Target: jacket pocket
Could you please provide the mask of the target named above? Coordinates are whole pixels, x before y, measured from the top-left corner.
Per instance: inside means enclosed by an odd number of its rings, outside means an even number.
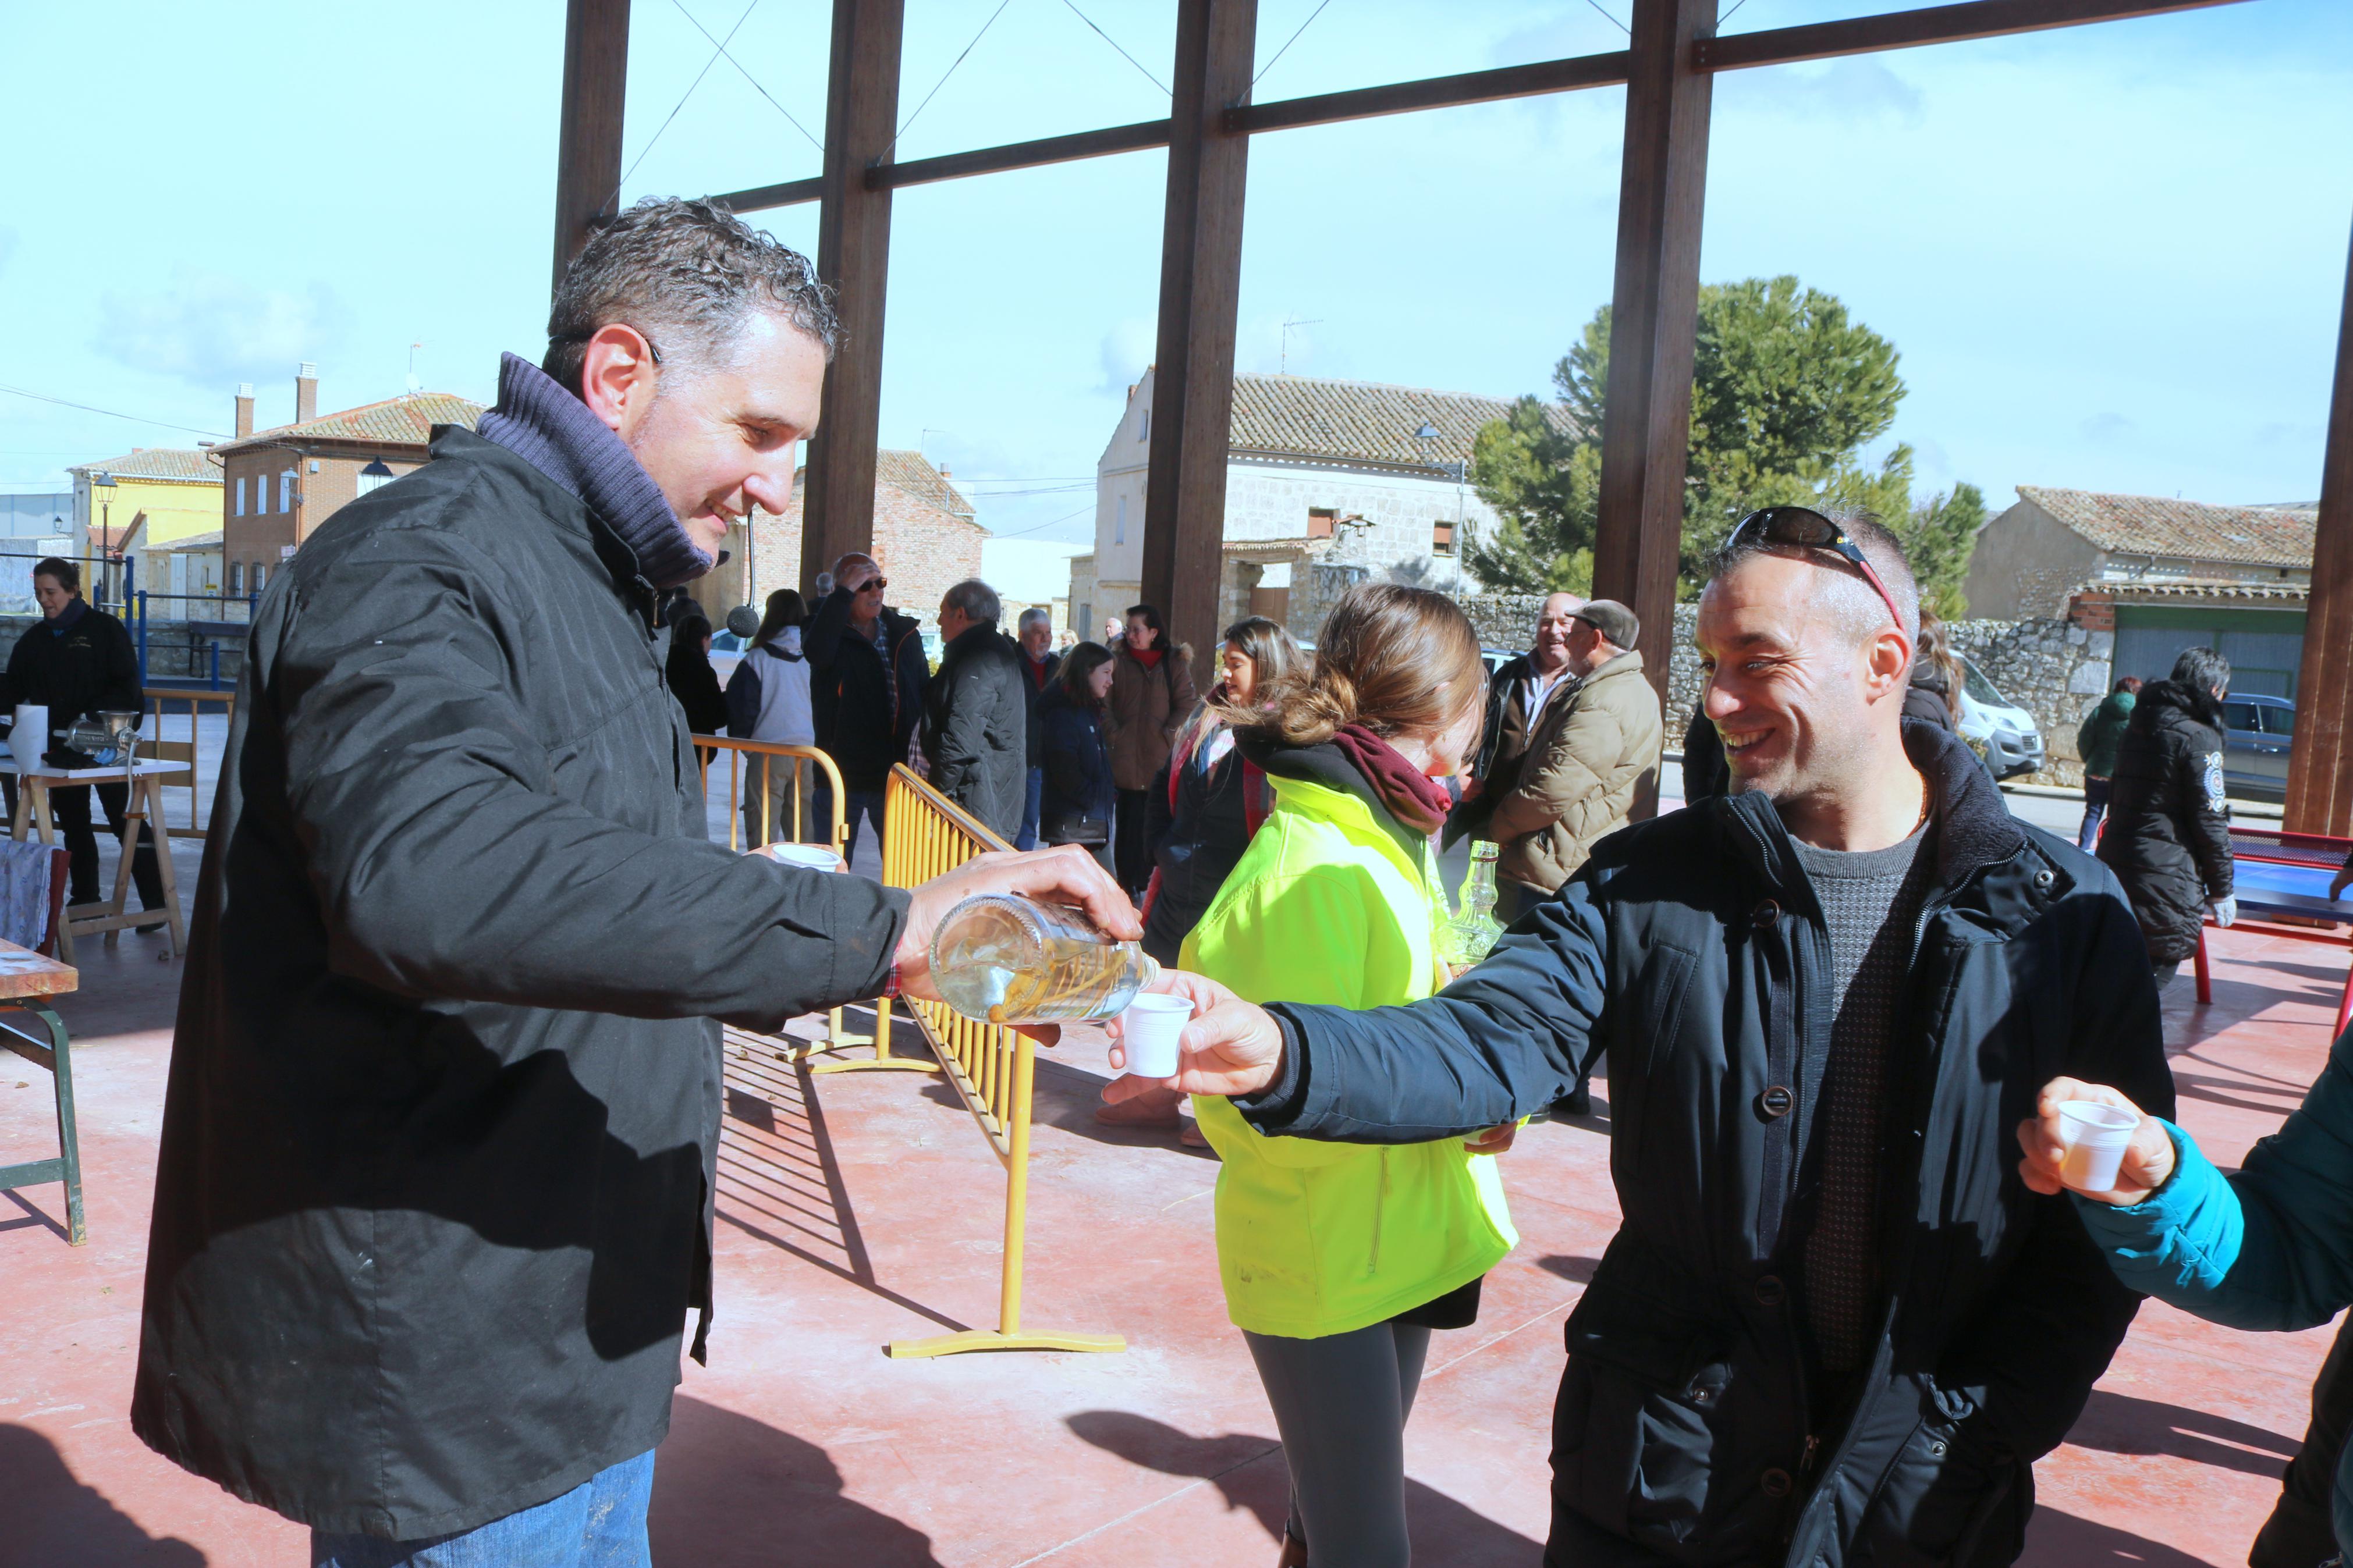
[[[1932,1411],[1911,1434],[1888,1471],[1862,1535],[1871,1542],[1870,1562],[1886,1568],[1970,1568],[2011,1563],[2023,1546],[2021,1465],[1985,1431],[1982,1420],[1956,1422]]]
[[[1766,1522],[1763,1516],[1773,1506],[1758,1489],[1757,1476],[1731,1452],[1735,1388],[1730,1331],[1606,1284],[1607,1265],[1570,1317],[1565,1331],[1569,1359],[1556,1412],[1555,1481],[1556,1500],[1605,1528],[1656,1552],[1678,1548],[1698,1537],[1746,1538]],[[1754,1521],[1727,1517],[1753,1511],[1760,1516]]]

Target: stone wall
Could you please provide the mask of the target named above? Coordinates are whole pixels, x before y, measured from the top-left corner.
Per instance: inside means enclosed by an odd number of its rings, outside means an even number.
[[[1952,624],[1956,645],[2007,698],[2033,715],[2045,744],[2047,767],[2018,782],[2078,786],[2082,777],[2074,731],[2110,687],[2114,631],[2087,628],[2060,618],[2021,620],[1969,619]],[[1685,724],[1699,698],[1703,672],[1695,642],[1696,605],[1676,605],[1666,727],[1669,750],[1679,750]],[[1542,596],[1488,595],[1464,599],[1463,605],[1488,647],[1525,648],[1531,640]]]

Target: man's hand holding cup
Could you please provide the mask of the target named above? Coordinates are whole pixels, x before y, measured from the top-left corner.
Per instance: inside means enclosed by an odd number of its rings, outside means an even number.
[[[1187,1093],[1238,1097],[1258,1092],[1274,1081],[1282,1067],[1282,1034],[1271,1015],[1214,981],[1184,971],[1164,970],[1148,992],[1189,1002],[1193,1013],[1178,1037],[1178,1057],[1174,1076],[1147,1078],[1130,1074],[1115,1079],[1103,1091],[1106,1102],[1118,1103],[1159,1088]],[[1124,1016],[1112,1022],[1112,1065],[1125,1072],[1128,1059],[1124,1042],[1127,1021]]]
[[[2163,1125],[2114,1089],[2062,1077],[2046,1083],[2038,1099],[2037,1114],[2019,1123],[2018,1135],[2023,1153],[2019,1169],[2028,1188],[2049,1195],[2068,1190],[2118,1207],[2143,1203],[2169,1178],[2175,1164],[2175,1148]]]

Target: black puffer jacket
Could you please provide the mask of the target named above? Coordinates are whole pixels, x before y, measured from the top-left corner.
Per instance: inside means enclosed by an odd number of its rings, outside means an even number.
[[[811,668],[812,709],[818,745],[834,759],[848,791],[881,793],[894,764],[905,761],[918,723],[930,671],[917,622],[886,605],[878,617],[889,655],[887,662],[871,641],[853,630],[849,615],[854,596],[847,588],[837,588],[813,612],[803,631],[803,647]]]
[[[2115,1085],[2160,1116],[2174,1103],[2152,984],[2135,926],[2112,877],[2088,856],[2012,818],[1973,752],[1939,730],[1911,723],[1904,739],[1935,791],[1936,868],[1891,1064],[1879,1201],[1884,1315],[1869,1369],[1831,1399],[1814,1373],[1801,1271],[1821,1149],[1817,1113],[1830,1043],[1831,952],[1819,903],[1772,803],[1756,792],[1716,799],[1611,835],[1563,891],[1519,921],[1483,963],[1430,1001],[1384,1009],[1277,1006],[1291,1043],[1283,1080],[1240,1106],[1263,1131],[1372,1142],[1412,1142],[1466,1133],[1543,1108],[1607,1054],[1612,1119],[1611,1170],[1624,1220],[1565,1329],[1569,1354],[1555,1415],[1551,1563],[1562,1568],[1808,1567],[1987,1568],[2016,1558],[2032,1499],[2031,1464],[2065,1435],[2134,1316],[2138,1299],[2114,1279],[2066,1198],[2036,1196],[2018,1180],[2015,1127],[2057,1073]]]
[[[2132,903],[2153,963],[2178,963],[2196,951],[2207,902],[2231,896],[2234,886],[2224,773],[2224,741],[2221,703],[2211,693],[2167,679],[2143,687],[2119,747],[2098,857],[2115,870]]]
[[[136,648],[123,622],[78,598],[69,625],[44,619],[24,631],[7,659],[5,677],[0,677],[0,714],[12,715],[17,703],[47,705],[51,728],[61,730],[85,715],[107,710],[138,712],[144,707]]]
[[[705,842],[704,802],[683,715],[666,687],[637,559],[598,514],[517,454],[461,429],[440,430],[427,467],[343,508],[261,595],[205,850],[164,1111],[132,1423],[151,1447],[235,1493],[322,1530],[406,1539],[458,1531],[551,1499],[664,1437],[689,1308],[709,1302],[710,1231],[722,1094],[719,1018],[761,1028],[882,989],[909,898],[862,879],[796,869]]]
[[[941,666],[925,689],[921,742],[933,784],[1010,844],[1019,832],[1026,803],[1029,706],[1021,667],[1026,660],[1022,651],[991,622],[969,626],[944,648]]]

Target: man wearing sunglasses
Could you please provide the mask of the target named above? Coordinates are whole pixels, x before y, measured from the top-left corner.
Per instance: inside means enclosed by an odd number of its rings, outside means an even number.
[[[2111,873],[2067,842],[2018,823],[1968,748],[1938,727],[1901,719],[1917,626],[1917,592],[1895,540],[1869,518],[1775,507],[1736,528],[1700,600],[1697,641],[1709,675],[1704,713],[1722,735],[1733,792],[1609,837],[1557,895],[1520,919],[1483,963],[1425,1003],[1365,1011],[1247,1004],[1196,975],[1165,977],[1198,1005],[1176,1088],[1229,1095],[1262,1133],[1402,1143],[1467,1134],[1540,1110],[1596,1066],[1606,1066],[1620,1228],[1566,1325],[1569,1355],[1556,1410],[1550,1564],[1617,1568],[1702,1563],[1994,1565],[2017,1557],[2033,1498],[2031,1463],[2065,1435],[2131,1320],[2138,1299],[2114,1280],[2064,1199],[2036,1195],[2018,1179],[2007,1138],[2049,1079],[2090,1066],[2146,1107],[2174,1102],[2138,930]],[[1153,1087],[1123,1078],[1113,1099]]]
[[[863,825],[871,826],[878,862],[882,848],[885,784],[892,765],[908,759],[930,673],[917,622],[884,603],[889,581],[872,556],[853,552],[839,558],[831,570],[835,586],[817,605],[804,632],[804,647],[811,667],[813,710],[818,744],[833,758],[843,777],[848,839],[843,853],[854,860]],[[817,793],[820,817],[828,809],[828,786],[821,783]]]

